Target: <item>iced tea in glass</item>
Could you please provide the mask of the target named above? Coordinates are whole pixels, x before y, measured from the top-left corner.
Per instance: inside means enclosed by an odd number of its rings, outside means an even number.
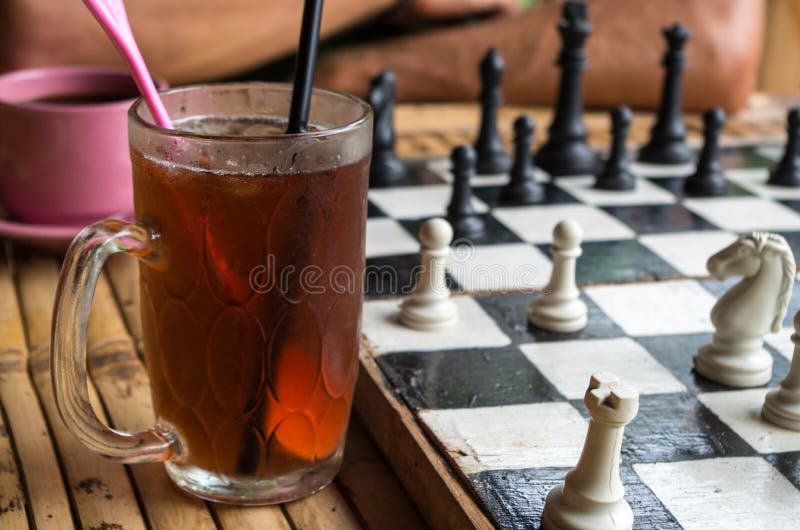
[[[340,466],[356,376],[362,293],[367,185],[372,126],[370,108],[356,97],[316,90],[312,99],[309,133],[284,135],[291,93],[290,86],[255,83],[198,86],[168,91],[162,97],[178,131],[155,126],[145,105],[139,101],[130,111],[129,135],[134,177],[135,224],[105,221],[83,231],[69,251],[59,292],[54,347],[54,374],[69,372],[82,347],[68,308],[82,304],[94,286],[83,270],[99,270],[106,256],[121,250],[139,256],[143,344],[158,424],[149,431],[132,435],[142,437],[138,446],[102,425],[77,429],[90,447],[125,461],[165,460],[168,474],[181,487],[206,499],[239,503],[274,503],[299,498],[320,489],[332,479]],[[81,373],[56,384],[59,404],[69,425],[80,425],[87,405],[70,397],[81,392]]]

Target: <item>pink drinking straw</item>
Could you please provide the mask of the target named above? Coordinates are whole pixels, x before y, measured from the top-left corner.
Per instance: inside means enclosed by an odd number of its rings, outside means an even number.
[[[144,99],[156,123],[163,128],[173,129],[174,127],[146,66],[144,60],[132,34],[124,5],[122,0],[84,0],[85,4],[101,25],[127,63],[140,93]]]

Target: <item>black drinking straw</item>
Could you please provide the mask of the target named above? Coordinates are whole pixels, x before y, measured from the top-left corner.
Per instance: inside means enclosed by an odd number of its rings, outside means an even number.
[[[323,0],[305,0],[300,36],[296,61],[291,104],[288,122],[287,133],[292,134],[307,132],[307,128],[312,87],[319,40],[319,34],[323,4]]]
[[[309,109],[319,38],[319,32],[323,0],[305,0],[295,71],[287,133],[294,134],[307,132]],[[255,420],[254,429],[245,429],[242,435],[242,446],[238,457],[236,470],[239,475],[252,476],[257,473],[262,457],[261,447],[263,442],[268,444],[272,434],[264,432],[267,404],[266,396],[255,395],[253,401],[247,405],[247,409],[255,408],[252,415]],[[274,340],[274,350],[281,351],[287,336],[279,330]],[[308,240],[314,236],[308,227],[306,231]],[[299,262],[304,260],[298,257]]]

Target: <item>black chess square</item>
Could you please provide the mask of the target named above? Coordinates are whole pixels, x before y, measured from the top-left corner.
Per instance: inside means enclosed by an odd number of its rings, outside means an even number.
[[[413,291],[418,276],[420,272],[420,258],[418,254],[385,256],[368,258],[366,262],[364,280],[365,298],[381,298],[407,296]],[[448,274],[446,278],[446,285],[452,290],[459,290],[461,286]]]
[[[650,179],[651,181],[674,194],[679,198],[693,198],[693,196],[689,195],[684,192],[684,188],[685,178],[677,177],[663,177]],[[724,196],[730,197],[737,196],[754,196],[750,192],[737,184],[729,180],[727,181],[728,187],[727,191]]]
[[[426,352],[404,352],[385,354],[376,359],[386,375],[413,409],[469,408],[564,400],[543,375],[514,346],[505,348],[454,350]]]
[[[544,205],[563,204],[573,204],[581,202],[564,190],[551,182],[540,182],[544,193],[544,197],[540,204]],[[473,193],[487,204],[493,207],[499,206],[515,208],[514,204],[504,205],[498,204],[497,197],[502,186],[477,186],[473,188]],[[517,206],[527,206],[525,205],[516,205]]]
[[[688,388],[691,393],[696,394],[707,392],[730,390],[732,388],[710,380],[695,372],[693,368],[693,359],[700,347],[710,342],[712,338],[712,333],[695,333],[693,334],[668,335],[645,337],[637,337],[635,340],[644,346],[646,350]],[[766,344],[765,348],[773,355],[773,378],[767,386],[776,386],[785,375],[788,370],[788,362],[770,346]]]
[[[694,396],[687,393],[639,395],[639,410],[635,419],[626,426],[622,447],[622,462],[632,465],[638,463],[679,461],[729,456],[752,456],[757,454],[747,443]],[[580,401],[574,401],[573,405],[588,419],[588,414]]]
[[[546,467],[542,468],[488,470],[470,475],[469,479],[481,500],[495,518],[495,522],[499,528],[518,529],[539,528],[546,497],[550,490],[563,482],[566,474],[572,468]],[[625,498],[630,504],[634,514],[634,529],[649,529],[669,530],[682,528],[654,494],[641,480],[631,467],[623,465],[620,469],[620,476],[625,489]],[[508,502],[509,492],[513,492],[513,504]]]
[[[614,241],[596,241],[582,242],[582,256],[577,260],[576,269],[576,280],[578,284],[602,282],[619,282],[679,276],[679,272],[668,263],[635,239]],[[540,250],[547,253],[550,245],[539,245]]]
[[[461,238],[454,240],[453,244],[485,245],[511,243],[519,243],[523,241],[513,232],[506,227],[490,214],[478,214],[484,223],[485,229],[484,233],[478,237],[470,238]],[[420,228],[427,219],[421,219],[401,220],[400,223],[408,232],[417,237]]]
[[[625,335],[623,331],[606,316],[604,312],[585,295],[580,296],[587,305],[588,311],[588,323],[586,328],[578,332],[572,333],[557,333],[544,330],[535,327],[528,322],[527,318],[529,306],[535,295],[527,294],[509,294],[503,295],[482,296],[476,299],[483,308],[496,322],[502,331],[516,344],[538,341],[561,341],[581,339],[593,339],[621,337]]]
[[[603,207],[605,211],[623,222],[639,234],[652,234],[670,232],[697,231],[702,230],[714,230],[718,228],[679,203],[668,205],[644,205]]]

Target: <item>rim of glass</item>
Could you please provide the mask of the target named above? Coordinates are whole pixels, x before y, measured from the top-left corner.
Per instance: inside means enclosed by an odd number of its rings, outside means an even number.
[[[142,97],[137,98],[128,111],[129,119],[139,126],[162,135],[189,139],[228,142],[276,141],[274,140],[321,138],[333,136],[357,129],[365,124],[372,115],[372,108],[367,102],[360,98],[346,93],[314,87],[313,93],[322,94],[342,98],[362,108],[360,116],[354,120],[342,126],[316,131],[301,133],[283,133],[270,135],[252,136],[228,135],[214,135],[194,133],[175,129],[164,128],[155,123],[149,122],[142,118],[138,111],[145,103]],[[160,91],[161,95],[171,95],[183,92],[188,92],[206,88],[235,87],[259,87],[269,90],[291,91],[291,84],[283,83],[251,81],[253,82],[228,82],[196,84]]]

